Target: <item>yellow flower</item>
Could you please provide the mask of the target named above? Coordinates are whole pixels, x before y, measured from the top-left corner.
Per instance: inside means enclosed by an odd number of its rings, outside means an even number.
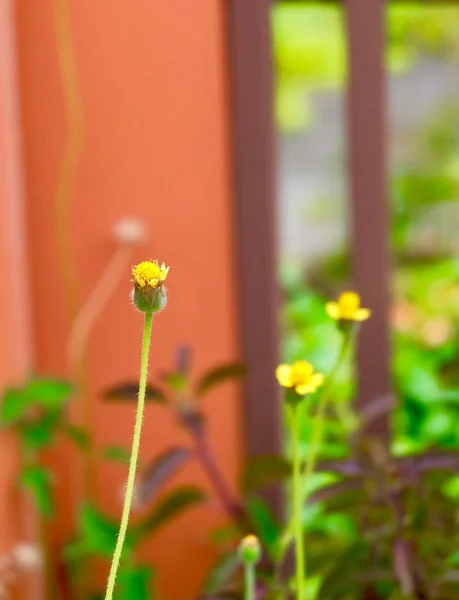
[[[143,288],[148,287],[153,289],[161,286],[165,280],[169,271],[170,267],[166,267],[164,262],[159,266],[158,261],[144,261],[132,268],[133,279],[133,283]]]
[[[132,268],[132,281],[134,285],[133,296],[133,301],[138,310],[145,313],[157,313],[165,307],[167,300],[166,290],[163,284],[168,274],[170,267],[166,267],[165,262],[159,266],[158,261],[154,261],[145,261],[140,263]]]
[[[328,316],[338,321],[353,321],[360,322],[368,319],[371,315],[370,309],[360,307],[361,302],[360,297],[356,292],[347,291],[342,293],[336,302],[328,302],[325,307]]]
[[[299,395],[305,395],[315,392],[319,386],[323,383],[324,377],[321,373],[314,373],[313,366],[308,362],[304,360],[295,361],[292,365],[286,364],[282,364],[277,367],[276,372],[276,377],[279,383],[283,387],[293,389]]]

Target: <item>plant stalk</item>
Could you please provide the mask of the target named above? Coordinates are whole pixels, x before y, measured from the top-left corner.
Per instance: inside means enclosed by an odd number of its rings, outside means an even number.
[[[256,579],[255,568],[256,570],[255,564],[245,564],[244,569],[244,600],[255,600],[255,587]]]
[[[244,512],[243,506],[238,499],[234,497],[216,461],[213,453],[206,438],[206,433],[198,433],[193,435],[195,439],[197,456],[211,483],[223,507],[230,518],[243,526],[245,525]]]
[[[302,476],[303,480],[303,486],[300,491],[301,495],[301,506],[306,501],[308,492],[307,486],[314,472],[316,466],[318,453],[322,444],[323,430],[326,411],[330,398],[330,391],[338,372],[347,353],[352,337],[351,331],[343,334],[340,351],[331,371],[321,392],[316,414],[314,418],[311,442],[306,458],[306,462]],[[294,537],[294,518],[292,518],[288,524],[286,529],[281,539],[277,562],[281,563],[289,546]]]
[[[302,500],[303,496],[301,488],[302,483],[301,474],[300,439],[300,427],[299,410],[298,405],[291,406],[291,424],[292,446],[293,470],[293,526],[295,542],[296,572],[296,594],[297,600],[304,600],[305,567],[304,554],[304,543],[302,523]]]
[[[135,479],[139,452],[141,432],[145,401],[150,342],[153,313],[146,313],[145,316],[142,349],[138,399],[132,447],[124,502],[120,527],[114,554],[111,565],[106,591],[105,600],[112,600],[118,571],[127,530],[134,489]]]

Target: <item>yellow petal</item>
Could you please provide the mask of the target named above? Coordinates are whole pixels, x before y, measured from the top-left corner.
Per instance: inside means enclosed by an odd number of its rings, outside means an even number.
[[[360,306],[360,296],[354,292],[350,291],[346,291],[348,292],[343,292],[340,296],[338,300],[339,307],[343,310],[347,310],[351,311],[358,309]]]
[[[291,379],[292,371],[292,367],[287,364],[282,364],[277,367],[276,372],[276,377],[280,385],[284,387],[292,387],[292,377]]]
[[[325,309],[328,316],[333,319],[338,320],[340,317],[340,310],[338,304],[335,302],[327,302],[325,306]]]
[[[148,282],[150,286],[150,287],[154,288],[158,286],[160,280],[156,278],[153,278]]]
[[[300,384],[294,387],[297,394],[302,395],[310,394],[311,393],[315,391],[311,384],[307,383],[309,384]]]
[[[308,361],[304,360],[298,360],[293,363],[292,368],[292,377],[297,381],[308,380],[313,372],[313,367]]]
[[[316,373],[312,375],[311,380],[311,385],[314,389],[315,390],[323,384],[324,379],[324,375],[320,373]]]
[[[353,318],[355,321],[359,321],[359,322],[363,321],[367,319],[371,316],[371,312],[370,309],[366,308],[359,308],[359,309],[355,311]]]

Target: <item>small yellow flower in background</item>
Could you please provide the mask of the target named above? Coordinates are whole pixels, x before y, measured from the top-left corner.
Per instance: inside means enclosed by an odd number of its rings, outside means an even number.
[[[170,267],[166,267],[164,261],[160,266],[157,260],[152,261],[145,261],[140,263],[132,268],[132,281],[134,285],[133,298],[134,303],[138,310],[145,313],[155,313],[161,310],[165,306],[167,301],[166,290],[163,284],[168,274]]]
[[[165,280],[169,271],[170,267],[166,267],[164,262],[159,266],[158,261],[144,261],[132,268],[133,279],[133,283],[143,288],[147,287],[154,288],[161,286]]]
[[[361,302],[360,296],[354,292],[348,291],[342,293],[336,302],[328,302],[325,307],[328,316],[338,321],[352,321],[359,322],[364,321],[371,316],[371,311],[367,308],[363,308],[360,306]]]
[[[324,377],[321,373],[314,373],[313,366],[308,362],[304,360],[295,361],[292,365],[286,364],[282,364],[277,367],[276,372],[276,377],[280,385],[285,388],[294,389],[298,395],[306,395],[314,392],[323,384]]]

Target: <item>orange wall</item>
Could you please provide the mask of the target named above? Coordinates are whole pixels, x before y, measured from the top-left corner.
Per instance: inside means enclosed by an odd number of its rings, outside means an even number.
[[[16,46],[12,0],[0,0],[0,91],[0,180],[0,281],[4,282],[0,289],[0,396],[3,389],[22,381],[31,366],[30,303],[28,281],[28,267],[26,257],[26,238],[24,214],[24,198],[21,143],[21,137]],[[1,431],[0,436],[1,466],[0,473],[0,555],[10,554],[17,542],[33,541],[35,534],[35,522],[27,499],[21,498],[15,484],[19,460],[17,442],[12,433]],[[41,581],[39,577],[20,579],[14,590],[9,588],[13,598],[22,598],[34,590],[37,600],[41,598],[39,590]]]
[[[85,136],[71,199],[69,239],[77,267],[79,294],[86,298],[113,252],[112,225],[126,215],[143,218],[149,230],[148,243],[135,253],[134,261],[157,257],[172,266],[168,281],[169,305],[154,324],[150,373],[171,365],[176,345],[187,341],[195,351],[195,371],[238,356],[231,204],[228,181],[228,152],[223,9],[221,0],[124,1],[68,0],[83,103]],[[53,10],[65,4],[63,0],[17,2],[16,19],[19,53],[33,316],[33,335],[37,369],[41,372],[68,375],[65,351],[69,326],[55,236],[55,202],[58,172],[68,130],[53,24]],[[130,274],[127,268],[122,282],[96,326],[88,347],[95,437],[98,444],[129,444],[132,435],[133,405],[104,403],[100,400],[99,391],[124,379],[135,378],[138,372],[142,317],[129,306]],[[157,583],[168,599],[185,598],[198,590],[206,568],[216,554],[207,540],[209,529],[224,518],[213,497],[207,506],[194,509],[164,529],[144,551],[159,569]],[[234,385],[229,385],[210,395],[205,404],[215,449],[231,482],[236,480],[240,452],[238,391]],[[141,454],[146,461],[170,445],[188,441],[184,432],[179,432],[173,417],[162,408],[147,408]],[[57,486],[61,503],[59,539],[68,531],[76,479],[68,466],[73,454],[64,447],[51,457],[60,474]],[[120,516],[120,494],[126,471],[122,466],[98,467],[98,494],[101,505],[115,516]],[[192,465],[176,481],[208,485],[198,465]]]

